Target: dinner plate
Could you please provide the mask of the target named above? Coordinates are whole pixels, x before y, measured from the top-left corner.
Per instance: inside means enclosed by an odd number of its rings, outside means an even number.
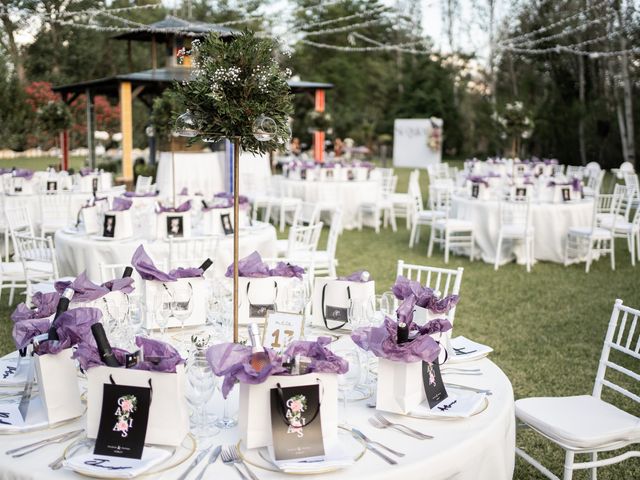
[[[119,241],[123,241],[132,239],[134,237],[128,237],[116,238],[106,237],[99,235],[93,235],[88,238],[94,240],[108,242]]]
[[[65,233],[73,235],[84,235],[85,233],[84,229],[76,228],[78,227],[69,226],[62,229],[62,232]]]
[[[449,390],[450,396],[440,404],[450,404],[454,400],[459,401],[462,399],[477,401],[477,407],[469,414],[462,415],[454,410],[436,411],[429,410],[425,403],[418,408],[403,416],[414,418],[436,420],[461,420],[475,416],[483,412],[488,408],[489,400],[486,395],[478,393],[472,393],[459,390],[455,394],[451,391],[456,389],[453,387]]]
[[[162,473],[172,469],[182,464],[190,458],[196,450],[196,439],[189,433],[180,445],[172,451],[171,447],[144,446],[145,448],[162,449],[166,450],[170,452],[170,456],[159,463],[140,473],[135,478],[139,477],[154,478]],[[65,462],[72,458],[76,458],[92,452],[95,445],[95,440],[88,440],[85,436],[77,439],[66,447],[64,454]],[[90,472],[74,468],[73,464],[66,463],[65,467],[84,477],[109,479],[118,478],[127,478],[122,476],[115,477],[112,472]]]
[[[314,475],[328,473],[348,468],[353,465],[335,466],[329,466],[323,465],[323,462],[317,462],[313,467],[308,470],[302,471],[288,471],[278,468],[272,461],[269,453],[266,447],[255,449],[246,449],[240,440],[238,447],[242,458],[247,464],[267,471],[276,472],[288,475]],[[339,426],[338,436],[338,440],[341,450],[353,453],[353,459],[354,463],[360,460],[364,455],[366,451],[366,445],[363,440],[357,439],[345,428]]]

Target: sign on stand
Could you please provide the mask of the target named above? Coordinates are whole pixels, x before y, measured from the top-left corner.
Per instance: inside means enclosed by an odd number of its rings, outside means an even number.
[[[397,167],[421,168],[426,169],[428,165],[440,163],[442,158],[443,120],[438,118],[432,117],[428,119],[395,119],[394,126],[393,165]]]

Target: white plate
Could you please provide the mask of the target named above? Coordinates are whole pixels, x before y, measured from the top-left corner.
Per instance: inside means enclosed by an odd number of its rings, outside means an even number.
[[[134,238],[132,237],[115,238],[100,236],[102,235],[93,235],[88,238],[94,240],[108,242],[119,241],[123,241],[128,240]]]
[[[62,232],[65,233],[73,235],[84,235],[85,233],[84,229],[77,228],[73,226],[69,226],[62,229]]]
[[[477,415],[486,409],[488,405],[488,398],[483,394],[459,390],[452,387],[448,392],[449,396],[432,409],[430,409],[426,401],[406,415],[414,418],[437,419],[462,419]]]

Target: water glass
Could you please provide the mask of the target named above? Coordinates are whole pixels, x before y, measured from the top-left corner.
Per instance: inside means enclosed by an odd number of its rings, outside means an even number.
[[[337,376],[338,384],[338,389],[342,396],[343,404],[343,410],[344,420],[343,424],[347,425],[349,416],[348,413],[348,400],[349,392],[353,390],[357,386],[361,379],[361,370],[359,354],[354,348],[343,347],[334,348],[334,353],[346,360],[349,364],[349,370],[345,373]]]
[[[218,434],[220,430],[207,425],[206,421],[205,406],[215,391],[216,383],[216,378],[209,364],[204,357],[195,356],[191,361],[187,368],[187,375],[189,386],[189,393],[188,397],[189,401],[194,408],[194,433],[199,442],[209,437]]]
[[[155,323],[160,329],[160,336],[164,339],[166,328],[172,315],[173,299],[171,292],[166,288],[156,295],[155,316]]]

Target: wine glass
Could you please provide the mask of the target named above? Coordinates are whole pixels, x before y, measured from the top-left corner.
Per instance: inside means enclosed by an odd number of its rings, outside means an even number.
[[[188,283],[174,286],[172,293],[172,315],[181,322],[182,341],[186,342],[184,335],[184,325],[186,320],[190,318],[193,312],[194,302],[192,301],[193,297],[193,288],[190,282]]]
[[[343,404],[343,413],[345,420],[343,424],[348,425],[348,392],[352,391],[358,384],[361,378],[361,368],[359,355],[355,347],[345,345],[336,347],[332,350],[334,354],[341,357],[347,361],[349,365],[349,370],[345,373],[337,376],[338,384],[338,389],[342,396]]]
[[[357,328],[363,325],[365,317],[366,306],[366,302],[359,300],[352,300],[349,307],[348,312],[348,318],[351,325],[353,329]]]
[[[155,309],[155,323],[160,329],[160,334],[161,338],[165,338],[165,331],[170,319],[172,315],[173,301],[173,296],[167,287],[163,283],[163,288],[155,297],[156,302]]]
[[[233,388],[232,389],[225,400],[223,396],[223,410],[222,414],[214,424],[221,429],[228,429],[232,428],[236,426],[238,422],[236,417],[237,411],[235,413],[232,409],[237,403],[237,395],[234,395],[237,389]],[[218,386],[221,393],[222,384],[220,382]]]
[[[391,291],[386,291],[381,295],[380,302],[380,310],[384,316],[391,316],[394,314],[395,306],[396,301],[395,296]]]
[[[204,406],[214,393],[217,381],[209,364],[204,357],[195,356],[187,367],[187,375],[189,386],[189,401],[194,407],[194,433],[199,442],[203,441],[208,437],[215,435],[219,433],[219,429],[207,425]]]
[[[287,293],[287,310],[294,313],[303,313],[305,309],[306,305],[306,285],[304,281],[297,281],[292,283]]]

